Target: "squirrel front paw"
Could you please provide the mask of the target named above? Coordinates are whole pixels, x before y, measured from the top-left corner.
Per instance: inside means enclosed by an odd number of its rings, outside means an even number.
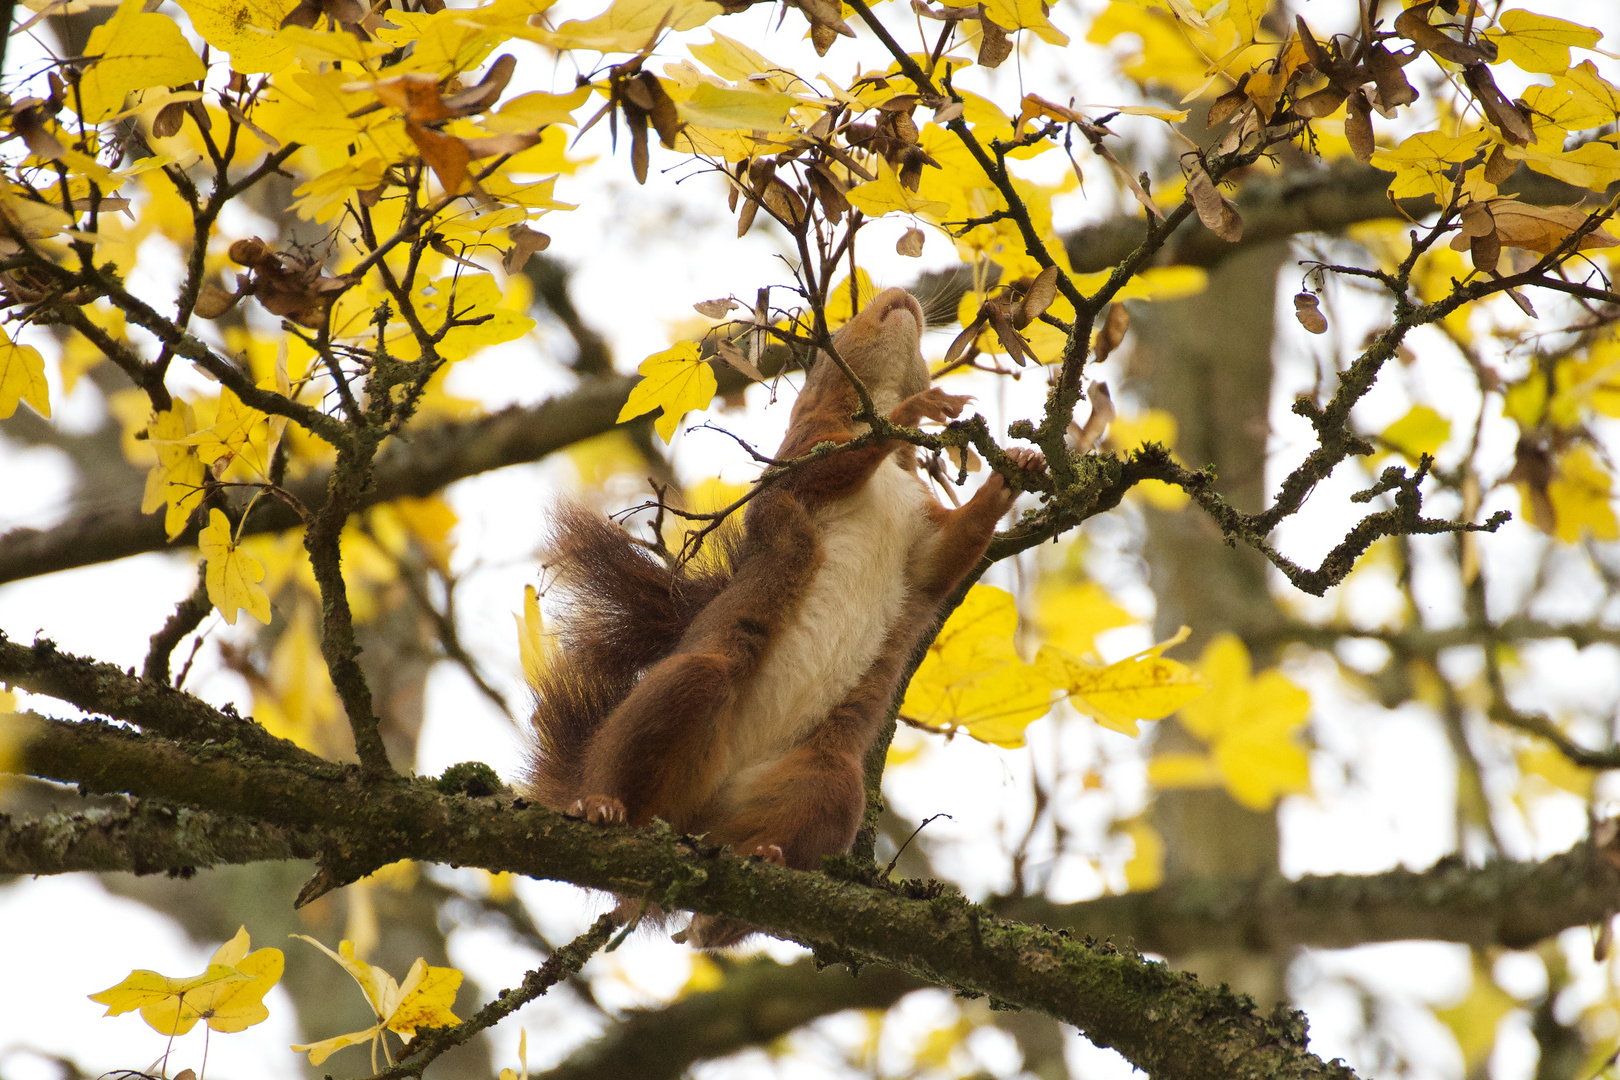
[[[590,795],[577,800],[567,809],[566,816],[582,819],[591,824],[600,826],[625,824],[627,817],[625,806],[619,799],[602,795]]]
[[[1023,471],[1034,472],[1041,472],[1045,470],[1046,462],[1044,455],[1039,449],[1028,447],[1015,447],[1007,450],[1008,455]]]
[[[898,425],[915,426],[922,418],[943,422],[956,418],[973,399],[968,395],[951,395],[936,386],[903,400],[890,414],[890,420]]]
[[[1006,478],[1000,473],[992,473],[986,480],[981,489],[985,497],[994,501],[1003,513],[1010,508],[1018,493],[1009,484]],[[1038,449],[1026,447],[1014,447],[1007,450],[1007,454],[1022,471],[1036,473],[1044,472],[1046,465],[1043,453]]]

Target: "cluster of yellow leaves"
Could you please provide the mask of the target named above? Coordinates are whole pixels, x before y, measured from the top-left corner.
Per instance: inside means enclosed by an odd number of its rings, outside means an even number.
[[[1149,764],[1149,779],[1160,789],[1224,786],[1238,803],[1255,810],[1269,810],[1282,795],[1310,790],[1308,756],[1297,738],[1311,707],[1309,695],[1275,669],[1253,678],[1247,648],[1235,635],[1223,634],[1208,643],[1196,665],[1210,692],[1182,707],[1179,719],[1183,727],[1209,747],[1205,754],[1172,753],[1156,755]]]
[[[1514,469],[1506,477],[1519,487],[1524,517],[1562,542],[1573,543],[1588,535],[1599,540],[1620,539],[1620,525],[1612,501],[1613,479],[1607,462],[1588,444],[1585,427],[1593,417],[1620,417],[1620,337],[1611,332],[1556,361],[1533,368],[1527,378],[1506,388],[1503,399],[1503,413],[1519,425],[1521,432]]]
[[[347,971],[359,986],[372,1010],[377,1022],[369,1028],[304,1045],[293,1045],[293,1051],[308,1052],[311,1065],[321,1065],[336,1049],[363,1044],[370,1044],[372,1072],[378,1071],[377,1050],[381,1045],[386,1060],[392,1062],[383,1036],[386,1031],[393,1031],[408,1042],[419,1027],[446,1027],[460,1022],[450,1009],[464,975],[458,969],[429,966],[422,957],[416,960],[402,984],[386,972],[356,957],[353,942],[344,940],[336,953],[311,937],[296,935],[320,949]]]
[[[213,1031],[238,1032],[269,1017],[262,998],[280,980],[285,960],[279,949],[265,948],[250,952],[250,939],[245,927],[215,952],[205,973],[188,978],[171,978],[150,970],[136,970],[114,987],[88,996],[106,1007],[108,1017],[138,1010],[147,1024],[163,1035],[186,1035],[200,1019]]]
[[[1139,719],[1160,719],[1204,691],[1204,681],[1184,666],[1161,656],[1163,650],[1183,639],[1179,636],[1112,664],[1097,663],[1048,642],[1030,664],[1020,659],[1014,641],[1019,616],[1012,595],[992,586],[976,585],[942,628],[909,685],[900,711],[913,723],[940,731],[962,730],[978,740],[1006,747],[1023,746],[1025,728],[1066,696],[1073,707],[1111,729],[1135,736]],[[1065,625],[1071,620],[1098,619],[1079,633],[1092,634],[1118,623],[1116,609],[1085,589],[1047,597],[1042,616],[1046,625]]]

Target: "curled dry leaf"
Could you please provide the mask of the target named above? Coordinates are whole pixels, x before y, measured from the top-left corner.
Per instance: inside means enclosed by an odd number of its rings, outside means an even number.
[[[900,238],[896,244],[896,250],[898,254],[910,257],[920,257],[924,247],[925,235],[921,229],[911,226]]]
[[[515,224],[508,227],[506,232],[513,245],[503,258],[503,266],[508,274],[515,274],[523,268],[534,253],[545,250],[550,244],[550,236],[522,224]]]
[[[1110,305],[1102,326],[1098,332],[1094,344],[1094,362],[1101,363],[1120,345],[1129,327],[1130,319],[1128,309],[1121,303],[1116,301]]]
[[[758,367],[730,340],[721,339],[716,342],[716,352],[726,363],[754,381],[762,383],[768,381]]]
[[[307,327],[319,329],[326,325],[331,306],[350,285],[348,279],[323,275],[319,258],[302,251],[277,252],[261,239],[256,237],[234,242],[227,251],[231,260],[254,271],[253,279],[241,285],[239,294],[253,294],[267,311]]]
[[[1376,84],[1378,101],[1381,112],[1387,116],[1398,106],[1412,103],[1418,99],[1419,93],[1411,84],[1404,74],[1404,66],[1418,55],[1418,49],[1393,54],[1381,44],[1375,44],[1368,49],[1365,63]]]
[[[696,311],[708,318],[715,319],[720,319],[739,306],[737,301],[728,297],[726,298],[718,298],[699,302],[693,305]]]
[[[1031,283],[1018,307],[1012,314],[1012,322],[1015,328],[1022,330],[1047,310],[1056,298],[1056,284],[1059,271],[1056,266],[1049,266],[1041,271]]]
[[[1500,185],[1510,177],[1518,167],[1518,162],[1508,157],[1501,145],[1496,145],[1485,162],[1483,174],[1485,181],[1493,185]]]
[[[988,17],[982,3],[978,9],[978,17],[981,27],[981,37],[980,48],[976,59],[979,65],[986,68],[996,68],[1010,56],[1013,50],[1013,45],[1006,28],[1001,27]]]
[[[1489,68],[1481,64],[1468,66],[1464,71],[1464,80],[1471,90],[1490,121],[1510,142],[1521,146],[1528,145],[1534,138],[1529,122],[1516,105],[1506,97],[1495,82]]]
[[[1476,45],[1465,44],[1454,39],[1429,22],[1430,14],[1436,6],[1436,0],[1428,1],[1405,10],[1394,20],[1394,30],[1397,35],[1413,42],[1422,49],[1441,59],[1465,66],[1483,64],[1495,59],[1495,49],[1483,39]]]
[[[182,127],[183,121],[189,110],[189,101],[171,101],[160,108],[151,121],[151,134],[157,138],[168,138],[178,134]]]
[[[1338,110],[1349,95],[1337,85],[1330,84],[1294,102],[1292,108],[1296,115],[1309,119],[1313,119],[1327,116]]]
[[[1363,90],[1357,90],[1348,96],[1345,126],[1345,135],[1354,158],[1361,164],[1368,165],[1375,147],[1375,140],[1370,118],[1370,106]]]
[[[1320,335],[1328,330],[1328,323],[1319,308],[1318,296],[1308,291],[1302,291],[1294,296],[1296,318],[1307,331]]]
[[[1206,126],[1212,128],[1232,118],[1250,104],[1245,88],[1251,73],[1245,72],[1234,88],[1221,95],[1211,106],[1206,119]]]
[[[1242,220],[1234,205],[1216,187],[1201,162],[1194,160],[1187,174],[1187,190],[1202,223],[1219,237],[1229,242],[1238,242],[1242,236]]]
[[[1088,389],[1088,398],[1091,403],[1091,411],[1084,426],[1076,430],[1071,426],[1076,451],[1083,454],[1088,453],[1100,442],[1107,427],[1114,419],[1116,414],[1107,385],[1101,382],[1093,382]]]
[[[194,304],[193,313],[198,317],[209,320],[217,319],[233,308],[241,295],[229,292],[212,281],[204,284]]]

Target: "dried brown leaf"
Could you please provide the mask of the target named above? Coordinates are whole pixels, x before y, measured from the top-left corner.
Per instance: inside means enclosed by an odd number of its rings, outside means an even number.
[[[1303,291],[1295,295],[1294,302],[1296,318],[1307,331],[1320,335],[1328,330],[1328,323],[1319,308],[1318,296],[1307,291]]]
[[[920,257],[924,247],[925,235],[921,229],[911,226],[896,243],[896,250],[898,254],[910,257]]]
[[[756,382],[767,382],[766,378],[754,363],[730,340],[721,339],[716,342],[716,352],[726,363]]]
[[[1100,363],[1106,360],[1121,343],[1129,327],[1130,319],[1128,310],[1122,303],[1114,302],[1109,306],[1108,313],[1094,341],[1094,362]]]
[[[1027,326],[1047,310],[1056,298],[1057,292],[1057,280],[1059,272],[1057,266],[1050,266],[1043,269],[1031,283],[1012,318],[1013,325],[1020,330]]]
[[[1216,187],[1201,162],[1194,160],[1187,176],[1187,190],[1202,223],[1219,237],[1229,242],[1237,242],[1242,237],[1242,220],[1235,207]]]
[[[1370,106],[1363,91],[1359,90],[1348,96],[1345,127],[1345,135],[1355,159],[1363,165],[1368,165],[1376,145],[1370,117]]]

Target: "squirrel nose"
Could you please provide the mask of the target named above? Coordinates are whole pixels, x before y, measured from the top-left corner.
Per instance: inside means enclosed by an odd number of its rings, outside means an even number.
[[[890,288],[877,296],[868,309],[876,320],[880,323],[884,321],[899,308],[909,309],[916,322],[919,332],[923,329],[925,322],[921,307],[917,300],[902,288]]]

